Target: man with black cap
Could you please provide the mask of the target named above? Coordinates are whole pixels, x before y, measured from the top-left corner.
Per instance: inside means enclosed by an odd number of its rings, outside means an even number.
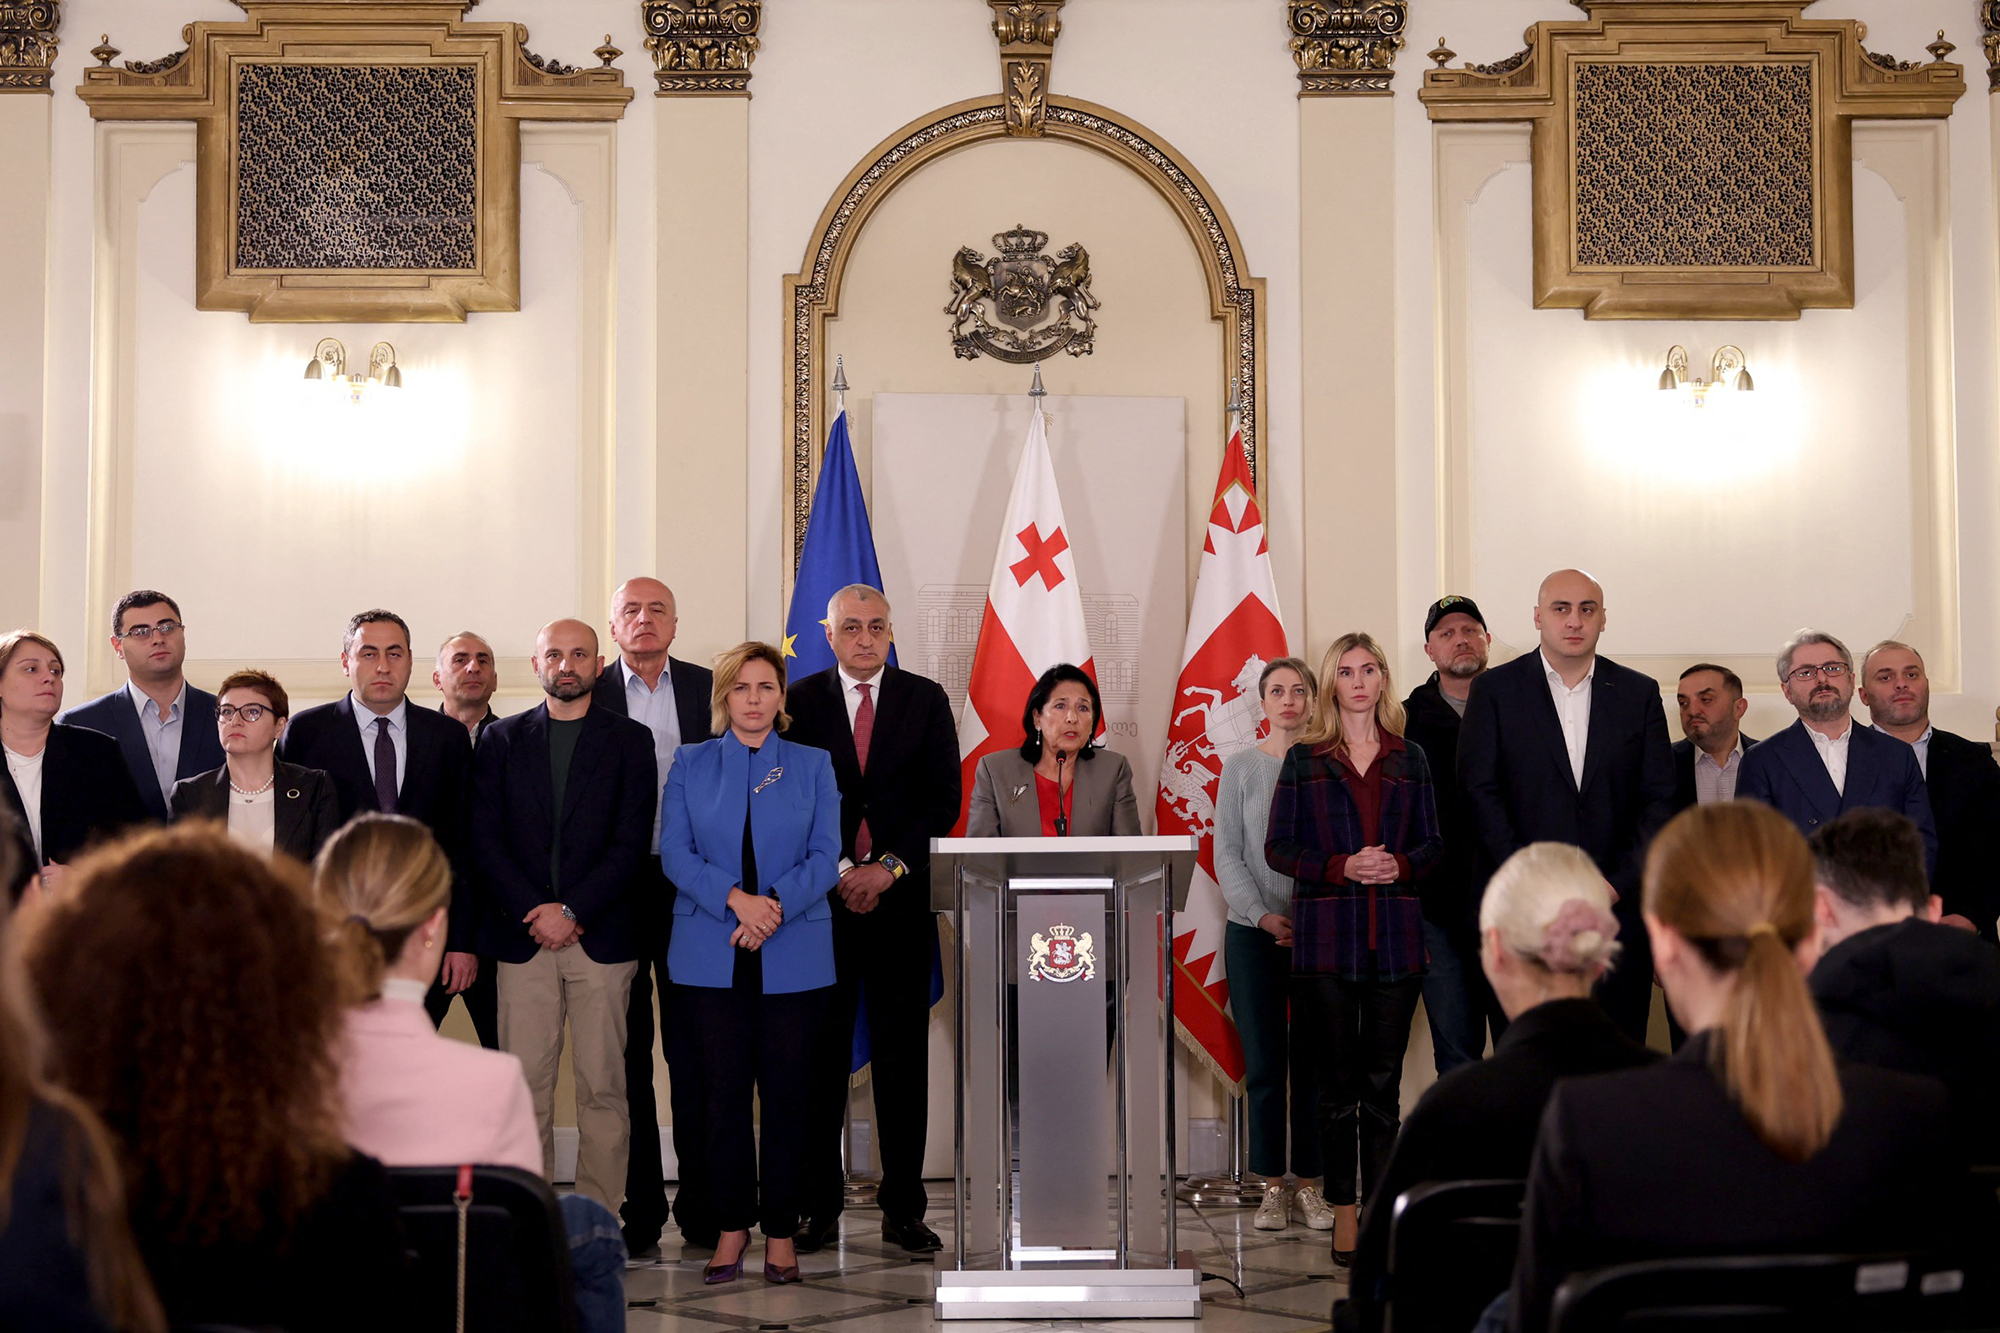
[[[1443,856],[1420,887],[1425,941],[1431,964],[1423,980],[1423,998],[1433,1040],[1438,1075],[1482,1057],[1489,1019],[1496,1041],[1503,1021],[1480,967],[1477,916],[1482,883],[1477,853],[1477,838],[1457,775],[1456,759],[1460,726],[1475,679],[1487,669],[1490,639],[1482,613],[1472,599],[1451,594],[1434,602],[1426,612],[1424,652],[1437,669],[1405,699],[1406,738],[1420,746],[1430,763],[1444,845]]]

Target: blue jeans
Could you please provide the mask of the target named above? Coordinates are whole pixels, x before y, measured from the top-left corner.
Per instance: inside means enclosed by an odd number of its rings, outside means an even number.
[[[1435,1066],[1438,1076],[1481,1058],[1485,1048],[1487,1011],[1493,1000],[1479,963],[1477,938],[1448,931],[1425,919],[1422,929],[1430,964],[1422,983],[1422,996],[1433,1041]]]
[[[599,1202],[584,1195],[572,1193],[558,1196],[570,1250],[574,1294],[580,1333],[622,1333],[626,1326],[626,1306],[623,1276],[627,1254],[618,1218]]]
[[[1278,944],[1268,931],[1230,921],[1225,928],[1224,956],[1231,1011],[1245,1055],[1245,1091],[1249,1170],[1270,1179],[1286,1175],[1287,1077],[1290,1081],[1291,1170],[1301,1179],[1317,1179],[1322,1173],[1317,1064],[1291,1040],[1288,995],[1292,965],[1291,950]]]

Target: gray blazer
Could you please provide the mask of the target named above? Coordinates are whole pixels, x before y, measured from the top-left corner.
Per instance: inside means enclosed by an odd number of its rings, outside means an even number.
[[[983,756],[977,767],[966,832],[969,837],[1035,837],[1043,834],[1033,768],[1013,749]],[[1129,761],[1111,750],[1100,750],[1093,759],[1077,763],[1071,788],[1070,836],[1138,836],[1141,832]]]

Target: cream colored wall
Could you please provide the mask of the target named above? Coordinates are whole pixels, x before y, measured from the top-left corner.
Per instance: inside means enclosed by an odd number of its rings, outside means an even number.
[[[0,180],[9,183],[0,197],[0,233],[10,253],[19,257],[6,284],[0,284],[0,567],[11,572],[0,586],[0,626],[33,625],[40,619],[39,572],[43,540],[41,448],[50,230],[49,172],[51,99],[39,96],[0,96]]]

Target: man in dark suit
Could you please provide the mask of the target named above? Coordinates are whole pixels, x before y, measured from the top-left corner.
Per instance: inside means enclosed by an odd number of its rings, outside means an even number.
[[[1674,780],[1671,749],[1657,681],[1596,654],[1606,617],[1601,586],[1585,573],[1572,569],[1550,574],[1541,585],[1533,617],[1541,639],[1540,651],[1489,670],[1474,683],[1460,737],[1458,771],[1490,871],[1523,845],[1544,840],[1572,843],[1589,853],[1616,892],[1623,955],[1600,989],[1600,1001],[1618,1028],[1633,1040],[1644,1042],[1651,1008],[1652,971],[1648,939],[1640,917],[1642,863],[1649,840],[1671,816]]]
[[[465,729],[447,715],[411,705],[406,694],[413,663],[408,625],[393,612],[374,608],[351,617],[344,635],[340,663],[353,688],[339,700],[302,711],[291,719],[276,751],[282,761],[327,772],[333,779],[342,822],[363,810],[403,814],[427,825],[454,866],[454,886],[443,966],[425,1004],[434,1024],[442,1021],[452,997],[475,981],[479,964],[475,951],[476,886],[465,866],[464,802],[472,750]]]
[[[669,1019],[667,957],[675,889],[662,870],[659,854],[660,791],[652,802],[650,851],[636,870],[644,946],[631,987],[627,1019],[626,1079],[634,1129],[622,1218],[627,1251],[636,1255],[657,1243],[668,1216],[654,1081],[654,995],[659,996],[662,1045],[669,1069],[670,1111],[679,1185],[672,1210],[686,1244],[711,1249],[718,1236],[705,1185],[700,1089],[695,1085],[688,1033]],[[619,585],[611,597],[610,631],[621,655],[598,679],[593,693],[596,706],[644,724],[652,737],[659,785],[662,791],[677,748],[710,739],[712,671],[669,657],[677,629],[677,608],[673,592],[660,580],[639,576]]]
[[[658,790],[652,740],[644,727],[593,704],[592,689],[603,666],[594,630],[578,620],[557,620],[538,634],[534,668],[547,698],[540,706],[497,722],[477,749],[473,782],[472,843],[484,884],[480,938],[497,963],[501,1046],[521,1059],[529,1084],[543,1147],[545,1174],[553,1174],[553,1098],[566,1026],[576,1087],[578,1133],[577,1190],[616,1211],[624,1199],[630,1126],[625,1075],[626,1013],[632,979],[645,946],[635,871],[647,850]]]
[[[1923,658],[1907,644],[1884,640],[1865,655],[1859,687],[1876,729],[1911,744],[1925,777],[1938,839],[1936,867],[1930,887],[1942,900],[1944,914],[1962,919],[1988,941],[1996,941],[1996,918],[2000,918],[2000,876],[1995,876],[1994,851],[2000,844],[2000,770],[1989,744],[1934,728],[1928,715],[1930,689]]]
[[[1854,725],[1849,711],[1854,688],[1853,661],[1845,645],[1828,633],[1802,629],[1787,643],[1777,659],[1778,676],[1786,698],[1798,712],[1799,720],[1745,755],[1737,796],[1763,801],[1793,821],[1807,836],[1840,814],[1858,807],[1881,807],[1903,814],[1916,824],[1926,847],[1926,865],[1934,874],[1939,845],[1924,776],[1913,748],[1885,733]]]
[[[1734,799],[1743,754],[1757,742],[1741,734],[1740,723],[1748,708],[1740,676],[1730,669],[1710,663],[1699,663],[1686,669],[1680,676],[1676,697],[1684,739],[1672,745],[1676,779],[1673,807],[1676,813],[1693,805]]]
[[[126,686],[63,713],[57,721],[98,730],[116,739],[148,814],[161,823],[169,818],[168,802],[175,782],[214,769],[225,762],[215,719],[216,696],[188,684],[182,671],[186,654],[185,629],[177,603],[165,594],[149,589],[130,592],[119,600],[113,612],[112,646],[129,674]]]
[[[875,1107],[875,1138],[884,1168],[878,1194],[885,1236],[913,1254],[936,1251],[942,1242],[923,1220],[928,1203],[921,1177],[927,1139],[929,990],[936,921],[930,907],[929,845],[932,837],[947,836],[957,819],[961,790],[958,740],[948,698],[938,683],[886,664],[893,635],[889,606],[879,589],[853,584],[832,597],[825,626],[838,665],[794,682],[788,691],[789,740],[829,751],[842,799],[842,874],[832,898],[837,983],[814,1085],[813,1134],[798,1249],[811,1253],[832,1239],[843,1204],[840,1145],[849,1086],[851,1043],[858,1005],[865,999]]]
[[[488,727],[498,719],[489,702],[497,689],[497,667],[491,646],[482,635],[463,630],[440,645],[431,679],[444,698],[438,710],[464,727],[474,748]],[[482,1047],[498,1049],[497,998],[495,959],[478,955],[474,980],[458,994]]]

